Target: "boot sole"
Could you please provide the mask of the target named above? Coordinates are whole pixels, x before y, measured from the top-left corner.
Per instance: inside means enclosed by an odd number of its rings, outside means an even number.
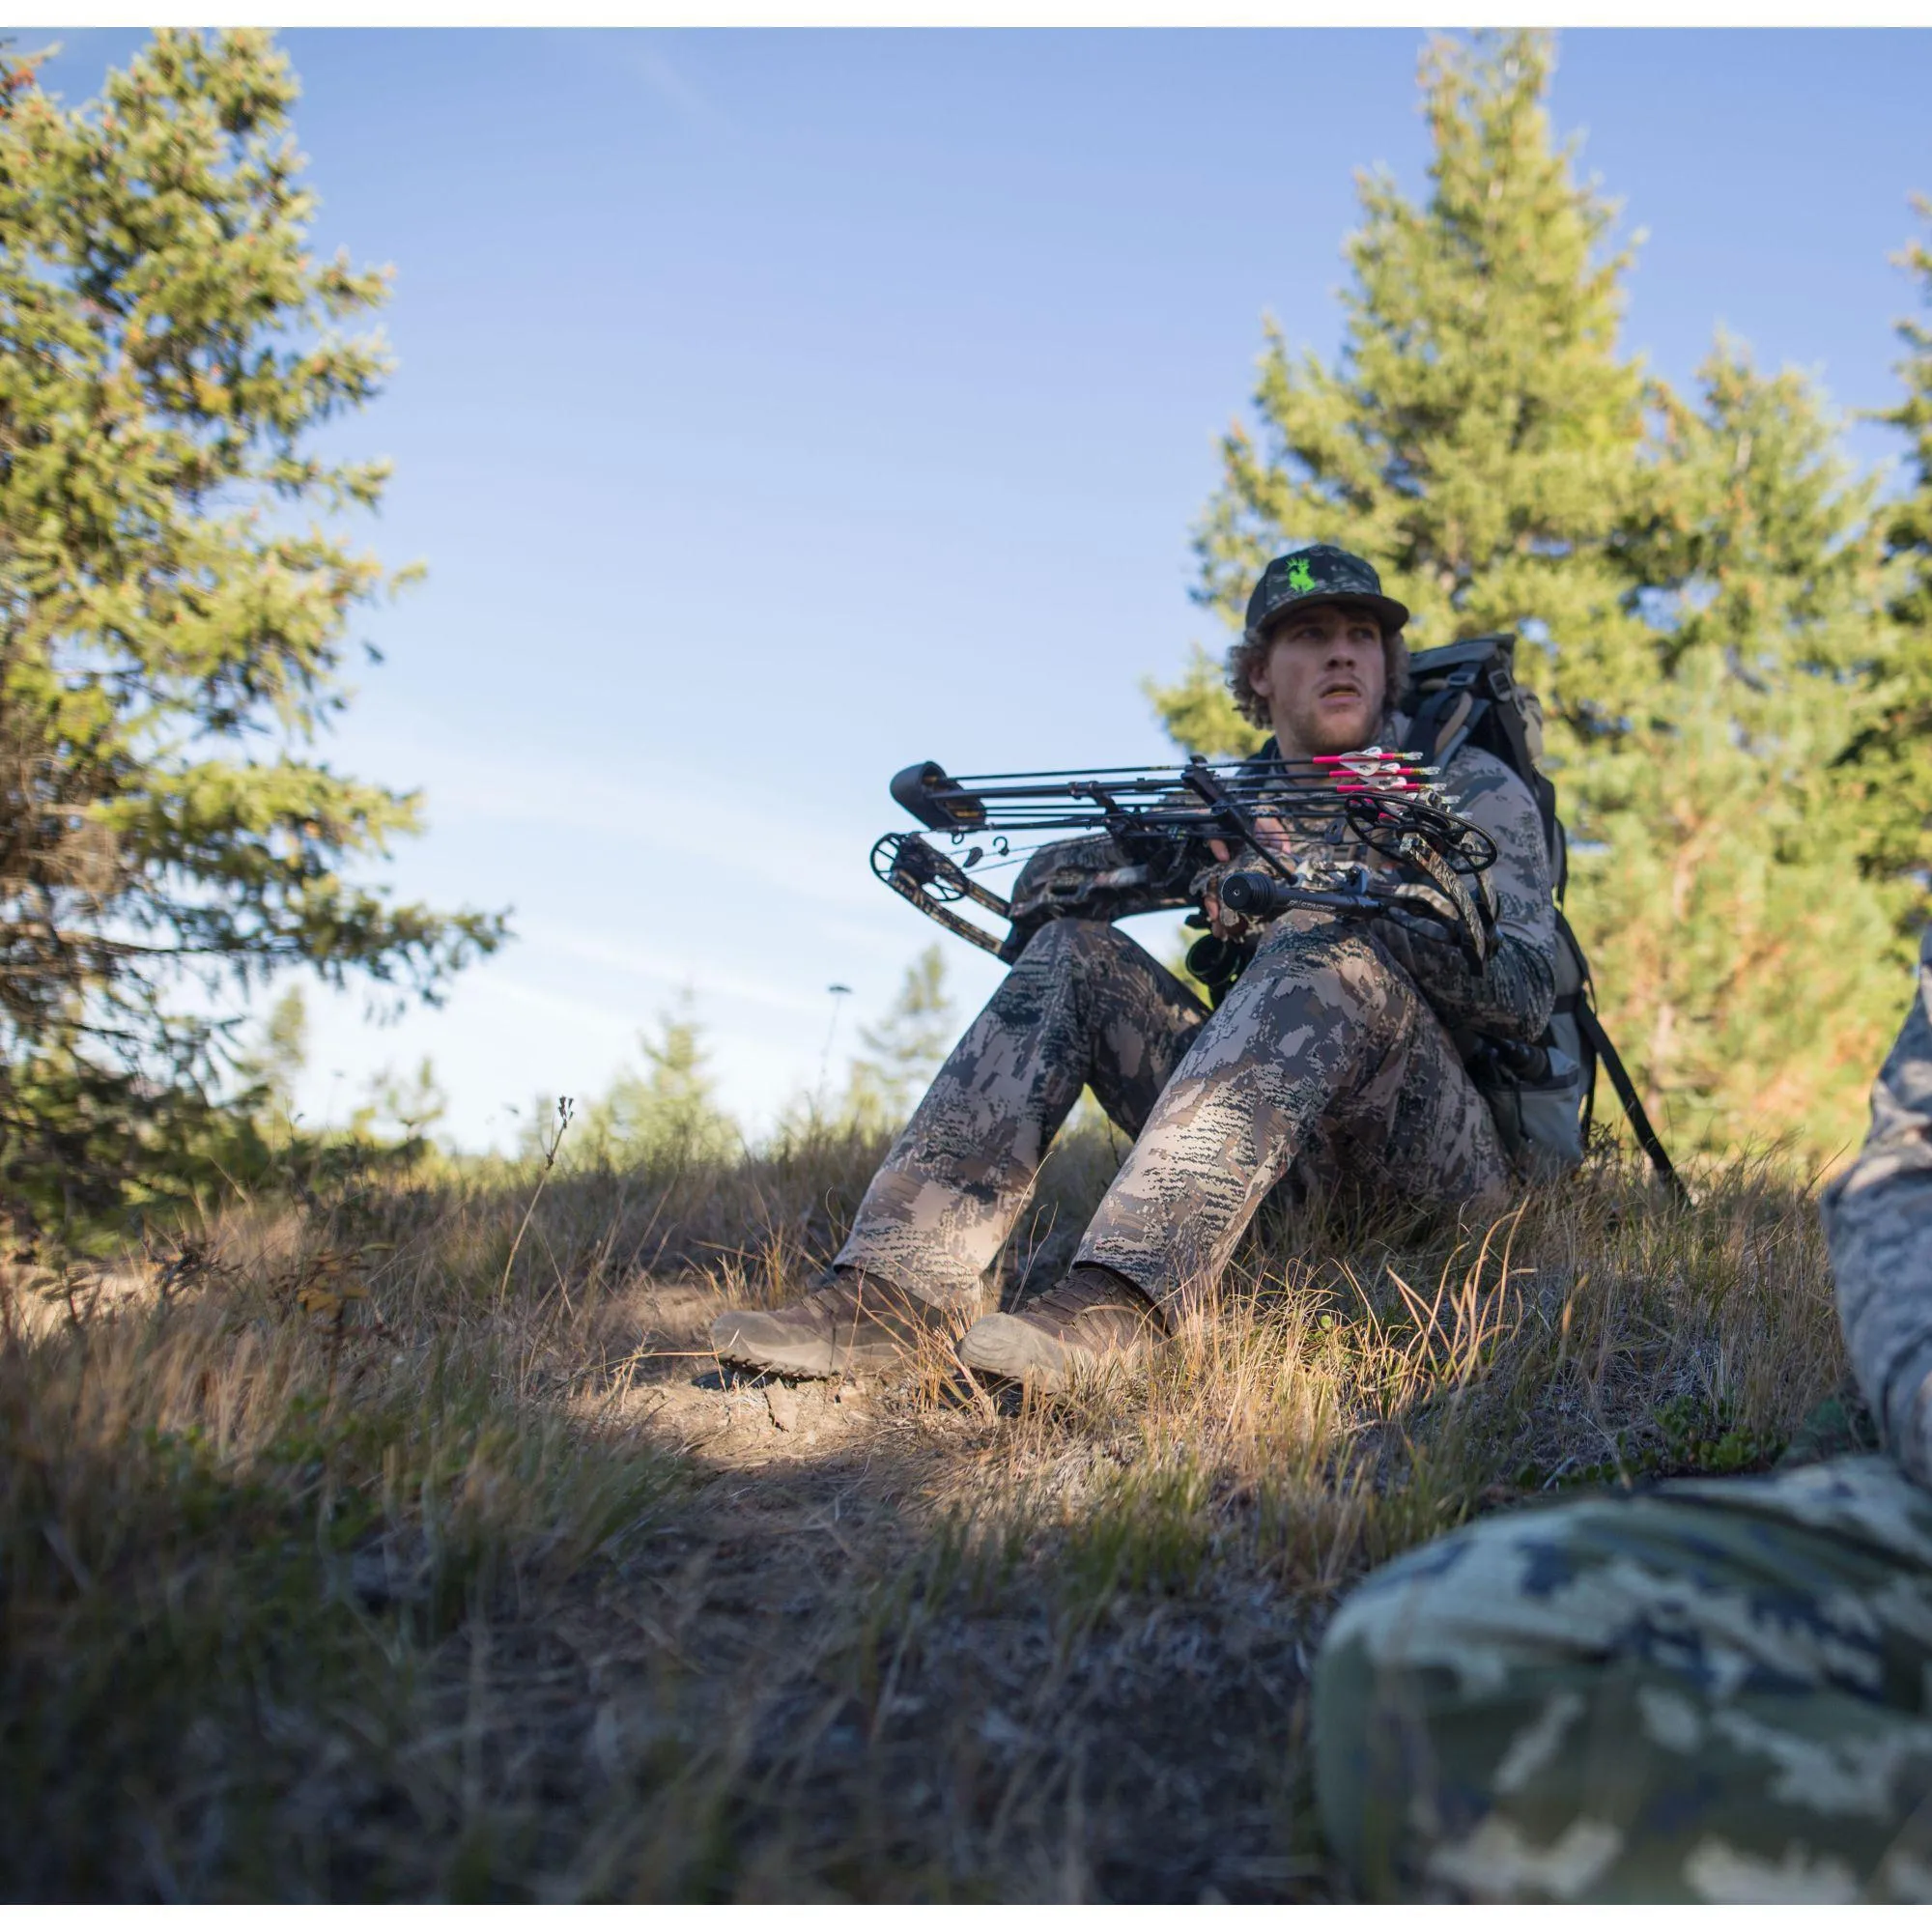
[[[881,1345],[854,1350],[819,1338],[763,1341],[727,1315],[714,1323],[710,1332],[711,1346],[722,1360],[758,1371],[812,1379],[832,1379],[849,1373],[892,1369],[908,1359],[911,1350]]]
[[[805,1378],[830,1378],[838,1373],[830,1344],[822,1341],[777,1342],[765,1343],[746,1334],[739,1324],[726,1318],[713,1324],[710,1343],[721,1360],[758,1371],[782,1374]]]

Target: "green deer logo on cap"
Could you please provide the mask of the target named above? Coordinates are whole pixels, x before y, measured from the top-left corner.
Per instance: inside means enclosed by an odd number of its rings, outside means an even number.
[[[1296,593],[1308,592],[1316,587],[1307,560],[1297,557],[1291,562],[1286,580],[1290,588]]]

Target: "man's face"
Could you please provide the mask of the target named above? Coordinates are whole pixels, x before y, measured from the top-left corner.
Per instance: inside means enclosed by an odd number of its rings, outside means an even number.
[[[1370,743],[1380,722],[1387,679],[1379,621],[1368,610],[1338,604],[1314,604],[1295,609],[1269,630],[1266,652],[1249,673],[1252,686],[1266,704],[1284,756],[1354,751]]]

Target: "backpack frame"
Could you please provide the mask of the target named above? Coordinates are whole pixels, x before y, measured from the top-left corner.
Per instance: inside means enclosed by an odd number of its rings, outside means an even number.
[[[1599,1064],[1608,1075],[1639,1145],[1659,1176],[1680,1199],[1689,1197],[1597,1012],[1591,968],[1562,908],[1567,889],[1567,835],[1556,809],[1555,785],[1543,769],[1543,715],[1540,699],[1515,677],[1515,634],[1497,632],[1409,654],[1411,723],[1403,747],[1441,768],[1467,744],[1491,753],[1521,779],[1535,798],[1549,860],[1558,941],[1555,1000],[1546,1032],[1530,1046],[1473,1037],[1463,1044],[1472,1076],[1490,1103],[1506,1145],[1532,1175],[1548,1176],[1577,1165],[1587,1145]]]

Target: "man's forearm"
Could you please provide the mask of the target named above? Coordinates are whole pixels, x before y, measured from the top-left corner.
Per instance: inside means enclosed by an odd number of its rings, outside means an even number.
[[[1877,1418],[1887,1446],[1915,1479],[1932,1485],[1932,929],[1921,943],[1918,989],[1904,1025],[1873,1089],[1871,1131],[1852,1167],[1826,1190],[1822,1209],[1835,1280],[1839,1315],[1856,1378]]]

